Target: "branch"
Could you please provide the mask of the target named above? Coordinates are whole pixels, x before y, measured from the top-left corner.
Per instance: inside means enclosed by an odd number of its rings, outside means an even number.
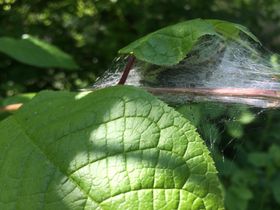
[[[262,98],[267,99],[280,100],[280,91],[270,90],[257,89],[249,88],[156,88],[144,87],[146,90],[154,94],[162,94],[166,93],[175,94],[189,94],[205,96],[235,97],[250,98]]]
[[[0,111],[3,112],[10,112],[18,110],[22,105],[22,103],[16,103],[18,104],[13,104],[1,107],[0,106]]]
[[[268,107],[274,108],[279,107],[280,107],[280,91],[272,90],[261,89],[247,88],[156,88],[144,87],[144,89],[151,93],[155,95],[165,94],[184,95],[206,96],[225,97],[236,97],[246,99],[258,99],[267,100],[269,103]]]
[[[131,69],[132,68],[135,61],[135,57],[132,55],[131,54],[128,58],[128,61],[126,66],[120,79],[118,83],[120,85],[124,85]]]

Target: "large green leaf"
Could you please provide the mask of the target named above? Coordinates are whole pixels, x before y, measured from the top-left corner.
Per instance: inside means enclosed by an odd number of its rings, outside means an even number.
[[[8,37],[0,37],[0,52],[1,52],[21,62],[31,65],[39,67],[55,67],[72,70],[73,69],[79,69],[72,57],[54,46],[29,35],[25,35],[22,39],[16,39]]]
[[[68,92],[58,92],[46,91],[38,94],[34,99],[13,115],[0,123],[0,209],[8,210],[13,209],[19,210],[48,209],[56,210],[71,209],[75,210],[82,209],[177,209],[192,210],[205,209],[212,210],[223,209],[223,198],[215,167],[206,147],[193,126],[176,111],[144,91],[131,87],[113,87],[90,93],[77,94]]]
[[[153,64],[165,66],[172,65],[176,64],[183,60],[200,38],[206,35],[213,35],[236,40],[240,39],[240,32],[244,33],[256,41],[259,42],[257,38],[246,28],[238,24],[220,20],[212,20],[194,19],[163,28],[147,35],[133,42],[127,46],[119,50],[119,54],[133,54],[137,59],[148,62]]]

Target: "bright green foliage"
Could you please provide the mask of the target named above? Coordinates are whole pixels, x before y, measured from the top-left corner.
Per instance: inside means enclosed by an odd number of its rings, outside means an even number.
[[[29,35],[23,35],[23,39],[19,39],[19,40],[7,37],[0,37],[0,52],[4,53],[17,60],[24,63],[35,66],[40,67],[48,68],[49,67],[55,67],[67,69],[71,70],[79,68],[75,62],[70,55],[67,54],[56,47]]]
[[[173,65],[178,63],[185,58],[187,54],[197,42],[200,38],[206,35],[214,35],[237,40],[240,39],[240,32],[243,32],[257,42],[259,42],[258,40],[248,29],[241,25],[220,20],[211,20],[195,19],[193,20],[187,21],[164,28],[147,35],[133,42],[119,51],[120,54],[133,54],[137,59],[148,62],[153,64],[162,65]]]
[[[199,38],[205,35],[214,35],[216,34],[213,26],[204,21],[200,19],[195,19],[195,20],[183,22],[178,24],[167,27],[150,34],[132,43],[126,47],[120,50],[119,53],[123,54],[130,53],[134,54],[138,59],[151,63],[159,65],[173,65],[181,61],[192,48]]]
[[[32,210],[37,209],[111,209],[182,209],[186,210],[207,209],[212,210],[223,209],[223,199],[215,167],[206,147],[193,126],[182,115],[144,91],[130,87],[114,87],[90,93],[84,93],[76,94],[68,92],[58,92],[46,91],[39,94],[14,115],[1,122],[0,127],[0,209]]]

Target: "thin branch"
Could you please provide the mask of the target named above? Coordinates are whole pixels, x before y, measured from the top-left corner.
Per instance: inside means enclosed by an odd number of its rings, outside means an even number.
[[[239,103],[243,103],[255,106],[251,101],[246,101],[252,99],[257,99],[262,100],[268,102],[264,105],[255,105],[258,106],[268,108],[280,108],[280,91],[262,89],[246,88],[156,88],[144,87],[147,91],[155,95],[171,94],[179,96],[180,95],[203,96],[207,97],[212,96],[217,98],[215,99],[219,99],[223,100],[222,97],[228,97],[228,99],[240,98]]]
[[[22,103],[16,103],[18,104],[13,104],[1,107],[0,106],[0,111],[3,112],[10,112],[18,110],[22,105]]]
[[[129,55],[127,64],[120,79],[118,83],[120,85],[124,85],[131,69],[132,68],[135,61],[135,57],[133,55]]]
[[[259,98],[275,100],[279,100],[280,103],[280,91],[262,89],[246,88],[155,88],[145,87],[143,88],[154,94],[175,94],[179,95],[186,94],[190,94],[204,96],[209,96],[228,97],[232,97],[251,98]]]

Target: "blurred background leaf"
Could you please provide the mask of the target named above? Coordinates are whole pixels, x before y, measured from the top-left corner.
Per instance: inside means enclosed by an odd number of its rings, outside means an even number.
[[[42,41],[36,38],[26,34],[24,34],[21,39],[17,40],[9,37],[0,37],[0,51],[5,54],[6,54],[15,59],[23,63],[39,67],[49,68],[54,67],[72,70],[74,69],[78,69],[78,65],[75,62],[71,56],[52,45]]]

